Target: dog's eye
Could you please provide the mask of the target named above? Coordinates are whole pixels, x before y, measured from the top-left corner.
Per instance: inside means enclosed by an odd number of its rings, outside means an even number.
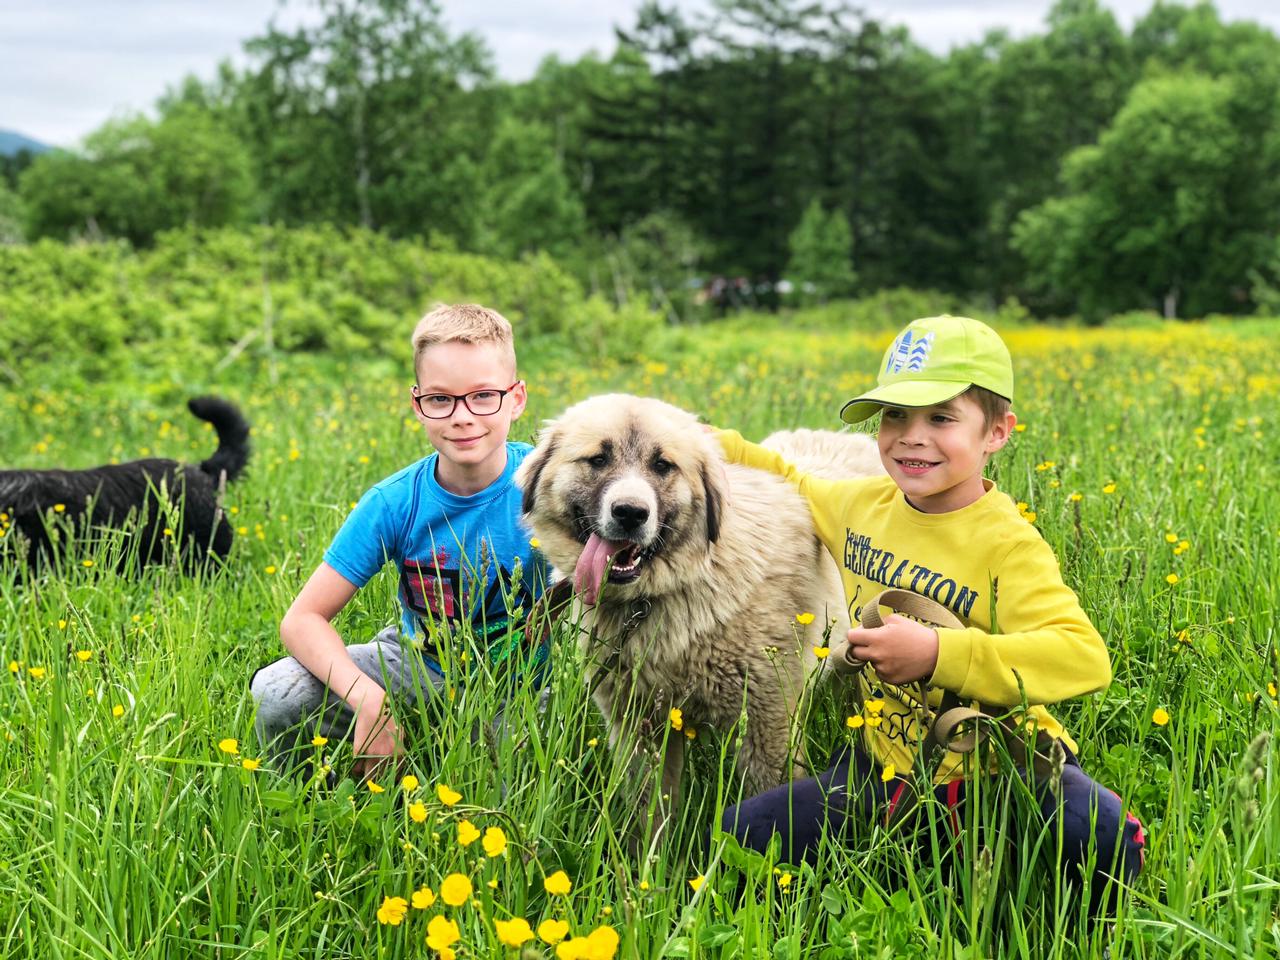
[[[675,469],[675,465],[670,461],[660,457],[653,462],[653,471],[663,478]]]
[[[609,456],[604,453],[600,453],[586,459],[588,464],[594,468],[599,469],[605,467],[609,461]]]

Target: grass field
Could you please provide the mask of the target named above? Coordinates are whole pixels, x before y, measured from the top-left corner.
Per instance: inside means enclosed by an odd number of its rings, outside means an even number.
[[[563,919],[584,956],[611,956],[610,929],[616,930],[618,957],[1101,957],[1280,956],[1280,762],[1256,736],[1280,730],[1276,620],[1280,588],[1280,515],[1275,477],[1280,458],[1280,359],[1269,324],[1080,331],[1030,327],[1005,330],[1017,366],[1021,429],[991,471],[1058,553],[1064,574],[1110,646],[1116,680],[1108,691],[1056,708],[1081,745],[1083,767],[1127,799],[1149,828],[1147,866],[1115,924],[1083,928],[1046,867],[1009,845],[1000,802],[982,807],[986,825],[946,879],[928,855],[869,827],[848,846],[826,848],[816,869],[749,859],[706,838],[718,807],[735,795],[724,756],[731,737],[700,732],[683,819],[647,857],[628,853],[628,783],[610,760],[571,645],[558,647],[547,714],[536,719],[534,689],[512,692],[519,739],[496,744],[469,734],[510,690],[487,675],[459,684],[447,708],[412,725],[407,789],[390,773],[376,784],[281,774],[254,746],[247,679],[255,667],[281,654],[276,624],[353,502],[370,484],[427,452],[407,404],[408,368],[393,360],[351,366],[333,358],[240,359],[215,379],[173,357],[169,374],[122,370],[117,381],[61,389],[48,370],[0,393],[4,466],[78,466],[151,454],[202,459],[214,437],[185,413],[185,398],[212,389],[239,402],[254,425],[254,459],[227,499],[240,535],[226,569],[198,579],[162,567],[122,580],[97,556],[56,578],[0,583],[0,890],[0,957],[27,958],[556,956],[544,939],[505,947],[494,921]],[[681,334],[664,354],[626,366],[581,362],[524,345],[532,401],[516,440],[573,400],[610,388],[657,395],[756,438],[780,426],[834,426],[839,402],[868,383],[892,331],[847,334],[757,318]],[[394,579],[384,573],[339,618],[344,637],[361,642],[395,617]],[[844,726],[828,712],[811,729],[816,751],[825,751]],[[424,902],[459,885],[463,874],[475,890],[463,906]],[[326,743],[314,759],[342,777],[350,754]],[[461,821],[502,831],[476,843],[459,844]],[[563,870],[572,888],[553,894],[543,881]],[[440,784],[461,798],[446,806]]]

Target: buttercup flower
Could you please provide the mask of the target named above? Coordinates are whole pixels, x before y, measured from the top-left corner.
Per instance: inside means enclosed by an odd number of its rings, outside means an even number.
[[[474,889],[470,880],[466,875],[458,873],[449,874],[442,882],[440,889],[440,896],[449,906],[462,906],[471,896]]]
[[[239,753],[238,741],[233,738],[225,738],[219,741],[218,746],[219,750],[225,753],[234,755]]]
[[[705,877],[702,875],[697,876],[688,881],[689,885],[695,892],[699,890],[705,881]]]
[[[125,710],[122,704],[117,704],[112,707],[112,716],[119,719],[124,714]]]
[[[411,898],[412,905],[415,909],[424,910],[430,908],[436,901],[436,896],[429,886],[424,885],[412,893]]]
[[[499,827],[491,826],[485,830],[482,841],[482,845],[487,855],[492,858],[500,856],[505,850],[507,846],[507,840],[504,833]]]
[[[385,788],[376,782],[374,781],[367,781],[366,786],[370,793],[379,794],[385,792]]]
[[[554,945],[562,941],[568,933],[569,924],[563,920],[547,919],[541,922],[536,930],[539,938],[549,945]]]
[[[414,802],[408,806],[408,814],[410,819],[417,823],[423,823],[427,818],[427,810],[425,804],[421,802]]]
[[[785,890],[789,887],[792,881],[792,873],[787,872],[777,876],[777,884],[780,889]]]
[[[312,745],[318,747],[322,747],[326,745],[328,741],[326,737],[315,735],[311,741]]]
[[[457,924],[441,915],[436,915],[428,924],[428,934],[426,942],[428,946],[442,953],[460,939],[460,932]]]
[[[797,622],[802,625],[809,625],[814,621],[815,615],[810,612],[802,612],[804,613],[797,614],[795,618]]]
[[[414,775],[407,775],[402,779],[401,784],[402,788],[406,791],[411,791],[416,790],[419,786],[419,781]]]
[[[87,662],[93,656],[93,651],[85,649],[86,650],[78,650],[75,655],[80,662]]]
[[[815,646],[813,649],[814,656],[818,659],[824,659],[829,655],[830,651],[829,647],[825,646]]]
[[[860,729],[864,724],[864,718],[859,715],[854,716],[850,716],[846,718],[846,726],[851,729]]]
[[[518,947],[534,937],[534,932],[527,921],[521,917],[506,921],[495,919],[494,924],[499,940],[507,946]]]
[[[1171,573],[1166,576],[1165,580],[1169,585],[1173,585],[1179,582],[1179,576],[1175,573]]]
[[[29,667],[29,674],[35,679],[41,679],[46,675],[46,668],[37,666],[37,667]]]
[[[460,846],[467,847],[481,836],[480,832],[471,821],[464,819],[457,824],[457,841]]]
[[[881,775],[882,782],[888,782],[893,780],[896,776],[896,767],[892,764],[888,764],[883,769]]]
[[[251,772],[257,770],[261,763],[260,759],[254,759],[246,758],[241,761],[242,768]]]
[[[592,931],[587,937],[579,937],[559,943],[556,948],[556,957],[560,960],[612,960],[616,955],[619,942],[619,935],[610,926],[601,926]]]
[[[572,887],[572,883],[564,870],[558,870],[545,878],[544,883],[544,888],[548,894],[560,896],[567,895],[570,891]]]
[[[678,708],[671,708],[669,715],[669,720],[672,728],[678,731],[682,729],[683,725],[683,718],[682,711]]]
[[[401,923],[408,909],[407,901],[400,897],[385,897],[382,905],[377,912],[377,918],[381,924],[397,926]]]
[[[448,786],[444,784],[439,784],[436,788],[436,794],[440,803],[446,807],[455,805],[461,798],[461,794],[453,790]],[[412,789],[407,786],[406,789]],[[415,780],[414,786],[417,785]]]
[[[1152,715],[1152,722],[1158,726],[1164,726],[1168,724],[1170,716],[1166,710],[1162,708],[1157,708]]]

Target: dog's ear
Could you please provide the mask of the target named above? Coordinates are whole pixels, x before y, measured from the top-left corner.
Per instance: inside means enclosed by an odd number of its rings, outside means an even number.
[[[532,513],[536,499],[536,493],[543,470],[556,447],[556,438],[552,428],[548,427],[540,438],[538,444],[523,461],[517,471],[515,478],[516,484],[522,489],[522,511],[525,515]]]
[[[704,463],[701,470],[701,475],[704,491],[706,511],[707,536],[709,544],[717,542],[720,534],[722,512],[727,494],[726,486],[727,482],[722,460],[716,459]]]

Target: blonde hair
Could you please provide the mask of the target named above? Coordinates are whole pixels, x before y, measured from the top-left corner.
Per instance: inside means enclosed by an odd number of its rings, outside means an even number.
[[[476,304],[440,304],[423,316],[416,326],[412,336],[414,370],[416,377],[421,356],[430,348],[443,343],[492,344],[497,347],[503,358],[509,360],[514,375],[516,360],[512,327],[508,320],[495,310]]]

